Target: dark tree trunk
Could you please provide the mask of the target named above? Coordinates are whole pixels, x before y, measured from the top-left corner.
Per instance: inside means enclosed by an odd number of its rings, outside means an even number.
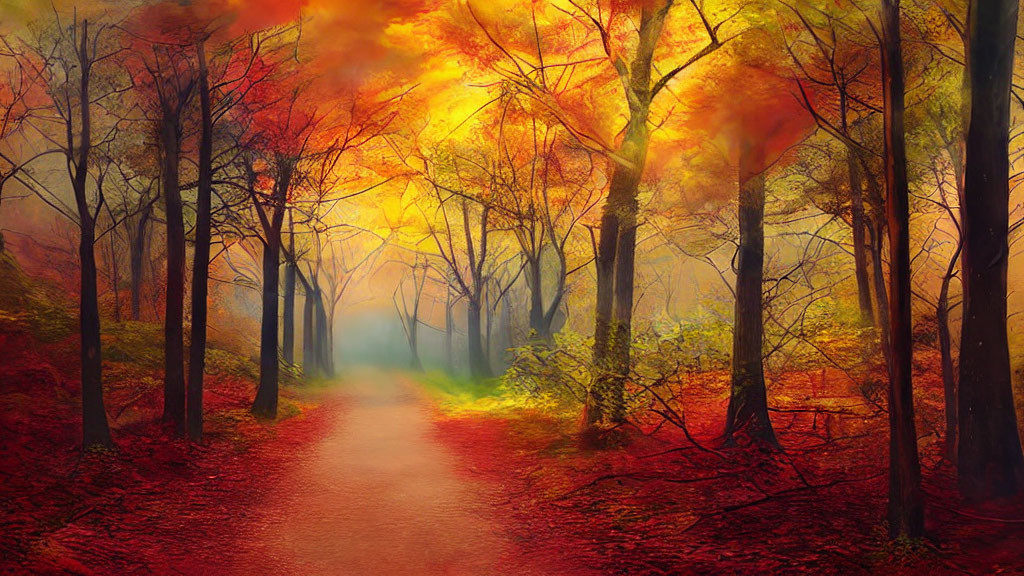
[[[454,305],[452,301],[451,292],[449,289],[447,296],[445,314],[445,340],[444,345],[446,361],[446,365],[449,373],[454,373],[455,369],[454,363],[453,344],[454,319],[453,314],[453,309]]]
[[[557,282],[553,296],[545,312],[543,322],[543,333],[546,341],[552,341],[554,334],[561,328],[555,326],[555,319],[560,310],[565,293],[567,272],[564,249],[556,244],[553,226],[549,226],[549,232],[552,238],[552,247],[556,252],[559,264]]]
[[[483,349],[489,363],[493,368],[494,355],[492,335],[493,335],[494,310],[490,301],[490,291],[485,291],[482,311],[484,318],[484,326]]]
[[[848,149],[847,154],[850,194],[851,214],[851,221],[855,267],[855,275],[858,291],[858,299],[861,321],[864,325],[869,326],[873,325],[873,312],[870,283],[867,262],[868,258],[865,234],[865,219],[863,199],[863,184],[860,165],[854,151]]]
[[[763,336],[763,286],[765,177],[758,164],[758,155],[753,148],[756,144],[745,142],[741,144],[739,162],[739,178],[740,188],[738,208],[739,228],[738,262],[734,318],[731,389],[725,432],[726,443],[734,443],[740,434],[762,444],[776,447],[777,441],[769,418],[762,358]]]
[[[288,364],[294,364],[295,313],[296,277],[295,249],[293,224],[291,220],[291,213],[289,210],[289,244],[287,261],[285,265],[284,282],[284,293],[282,321],[282,336],[283,360]]]
[[[527,280],[529,287],[530,298],[529,321],[531,337],[544,342],[550,337],[545,327],[545,312],[543,304],[543,286],[541,257],[538,253],[535,257],[527,257]]]
[[[114,298],[114,308],[115,322],[120,323],[122,319],[121,313],[120,290],[119,283],[120,279],[117,254],[116,239],[114,232],[110,230],[109,237],[109,245],[111,269],[111,282]]]
[[[327,377],[333,377],[333,360],[332,356],[333,352],[330,348],[330,330],[332,330],[327,318],[325,306],[323,300],[323,292],[318,289],[315,292],[316,296],[314,302],[315,327],[314,334],[314,348],[320,373]]]
[[[582,426],[585,433],[601,420],[620,421],[624,415],[623,397],[625,380],[630,361],[631,326],[637,205],[636,196],[641,176],[640,166],[644,164],[648,139],[645,112],[644,117],[631,120],[622,150],[629,150],[633,166],[615,165],[601,221],[597,255],[595,260],[597,285],[593,358],[597,376],[585,403]]]
[[[479,299],[468,299],[467,324],[468,352],[471,375],[475,378],[490,378],[492,374],[488,355],[483,343],[483,317]]]
[[[95,254],[95,214],[89,204],[87,194],[87,178],[91,147],[90,78],[91,62],[88,52],[88,22],[84,19],[81,26],[81,43],[78,51],[80,78],[80,140],[72,184],[79,218],[80,232],[79,253],[81,273],[80,298],[80,318],[83,450],[95,446],[109,447],[112,443],[103,398],[100,322]],[[69,127],[68,154],[72,154],[72,139]]]
[[[209,267],[211,242],[212,164],[212,121],[210,96],[204,47],[200,40],[196,46],[199,65],[199,84],[201,129],[198,158],[199,169],[197,195],[197,204],[192,285],[192,317],[187,398],[187,429],[189,437],[197,441],[201,439],[203,430],[203,393],[207,332]]]
[[[303,337],[302,341],[303,355],[303,368],[304,374],[308,377],[317,377],[319,374],[316,359],[314,339],[315,319],[314,310],[314,298],[311,287],[305,286],[305,291],[303,307]]]
[[[276,418],[278,403],[278,378],[279,374],[278,355],[278,329],[280,242],[280,234],[271,234],[265,240],[263,252],[263,272],[260,365],[260,380],[255,400],[251,411],[260,418]]]
[[[972,0],[969,10],[968,34],[971,99],[969,128],[967,133],[964,193],[962,202],[964,307],[959,368],[959,482],[964,494],[975,501],[1014,495],[1024,490],[1024,463],[1015,412],[1007,336],[1007,279],[1009,214],[1008,151],[1010,99],[1018,8],[1018,0],[993,0],[986,2]]]
[[[890,298],[889,314],[891,355],[890,382],[888,396],[890,430],[889,497],[888,516],[890,537],[919,537],[923,534],[924,522],[917,440],[914,416],[912,377],[912,358],[913,354],[909,233],[909,194],[907,180],[904,123],[904,76],[901,49],[899,0],[883,0],[882,18],[883,48],[882,70],[884,91],[886,199],[890,262],[889,290]]]
[[[166,282],[167,286],[164,323],[165,355],[164,404],[163,421],[172,426],[175,434],[180,435],[185,433],[185,389],[183,323],[185,275],[185,237],[182,200],[179,188],[178,172],[180,148],[180,119],[171,104],[165,104],[161,124],[162,179],[167,226],[166,241],[167,275]]]
[[[291,364],[295,364],[295,308],[296,286],[296,267],[291,261],[285,262],[282,324],[282,354],[284,362]]]
[[[418,371],[422,371],[423,369],[422,361],[418,352],[418,320],[416,316],[413,316],[409,324],[407,338],[411,356],[410,365],[411,369]]]
[[[94,251],[94,224],[90,218],[84,218],[82,222],[82,228],[79,251],[81,270],[80,328],[81,342],[83,439],[83,446],[87,448],[94,445],[110,447],[111,441],[108,423],[103,400],[101,346],[97,283],[97,272]]]
[[[260,349],[260,380],[251,412],[259,418],[277,418],[279,383],[279,352],[278,343],[279,321],[279,296],[281,244],[282,239],[281,232],[288,194],[294,169],[294,159],[278,158],[276,162],[277,173],[268,214],[262,204],[256,204],[264,234],[261,332]]]
[[[884,271],[883,248],[883,234],[884,226],[880,215],[873,224],[869,224],[869,232],[871,240],[872,276],[876,306],[878,333],[880,337],[881,350],[886,364],[887,370],[891,370],[892,358],[890,342],[890,325],[888,313],[889,305]]]
[[[585,403],[582,424],[585,435],[592,433],[594,425],[601,420],[619,422],[625,417],[623,401],[625,381],[630,368],[631,327],[635,256],[635,244],[638,208],[637,197],[646,161],[649,140],[648,121],[650,105],[657,92],[652,87],[653,58],[670,5],[661,1],[641,8],[636,52],[628,66],[629,118],[614,163],[608,193],[602,216],[596,261],[597,286],[593,358],[597,375]]]
[[[618,240],[619,219],[617,211],[606,205],[601,219],[598,246],[595,258],[596,284],[595,319],[593,361],[595,377],[587,396],[582,415],[581,430],[587,434],[605,417],[610,368],[607,360],[610,343],[612,339],[612,317],[614,305],[614,280],[616,247]],[[613,191],[615,182],[613,173]]]
[[[629,375],[632,338],[631,333],[631,322],[633,309],[635,256],[638,205],[635,196],[624,203],[627,208],[619,217],[619,238],[617,244],[615,279],[615,305],[613,314],[612,329],[613,338],[610,344],[609,365],[612,371],[612,376],[607,396],[608,410],[606,417],[612,423],[622,423],[625,419],[625,382]]]
[[[953,276],[953,269],[961,251],[962,242],[957,248],[949,263],[946,273],[943,277],[936,309],[936,314],[944,396],[945,429],[944,440],[944,451],[947,458],[950,462],[956,462],[956,454],[958,427],[957,396],[957,388],[956,377],[952,353],[951,336],[949,324],[949,307],[948,296],[950,284]]]
[[[148,234],[148,227],[152,212],[152,205],[147,203],[135,224],[134,232],[131,236],[130,255],[131,295],[131,319],[137,321],[141,319],[142,291],[144,276],[146,250]]]

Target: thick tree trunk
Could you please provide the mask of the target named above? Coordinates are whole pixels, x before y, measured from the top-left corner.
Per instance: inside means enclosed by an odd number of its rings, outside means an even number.
[[[280,234],[272,234],[265,241],[263,253],[263,275],[260,362],[260,380],[255,400],[252,406],[252,411],[256,416],[264,418],[276,418],[278,405],[278,329],[280,242]]]
[[[596,374],[585,404],[581,425],[586,436],[593,432],[594,425],[602,419],[620,423],[625,416],[623,401],[625,383],[630,367],[631,325],[633,298],[635,246],[638,207],[637,196],[646,161],[649,133],[647,124],[651,102],[656,94],[652,89],[653,58],[670,4],[656,1],[641,8],[636,51],[628,67],[628,76],[623,68],[618,69],[621,78],[628,80],[627,95],[630,111],[622,142],[617,151],[601,222],[596,260],[597,286],[593,358]]]
[[[477,379],[490,378],[492,374],[488,355],[483,343],[482,310],[478,299],[468,299],[467,323],[468,351],[471,375]]]
[[[769,418],[762,358],[763,336],[763,287],[765,176],[758,171],[756,144],[745,142],[740,145],[739,178],[740,188],[738,208],[739,230],[738,265],[735,293],[731,390],[726,422],[725,439],[727,443],[734,443],[740,435],[769,446],[777,446],[777,441]]]
[[[858,291],[858,301],[862,325],[869,326],[873,325],[873,312],[870,283],[868,269],[868,256],[865,235],[865,219],[863,199],[863,184],[860,165],[853,150],[848,150],[847,155],[850,193],[851,215],[851,221],[855,267],[855,275]]]
[[[1007,336],[1007,280],[1009,215],[1008,150],[1010,102],[1018,8],[1018,0],[972,0],[969,13],[969,66],[971,93],[970,119],[966,142],[966,162],[962,217],[964,245],[962,265],[965,297],[961,342],[959,392],[959,482],[964,494],[975,501],[1014,495],[1024,490],[1024,463],[1015,412]]]
[[[201,127],[198,160],[199,165],[194,255],[192,275],[191,308],[192,317],[187,398],[187,431],[190,438],[197,441],[201,439],[203,430],[203,395],[207,332],[209,270],[211,241],[212,167],[212,121],[210,96],[204,47],[202,41],[196,44],[199,67],[199,84]]]
[[[597,374],[585,404],[582,425],[585,432],[603,419],[618,423],[624,416],[623,400],[625,380],[630,363],[631,326],[636,228],[638,204],[636,198],[646,154],[648,135],[646,127],[646,111],[631,120],[621,152],[630,162],[630,167],[617,162],[614,167],[608,195],[602,216],[596,259],[597,285],[593,358]]]
[[[891,356],[890,382],[888,396],[890,430],[889,497],[888,516],[890,537],[919,537],[923,534],[924,522],[917,440],[914,416],[912,377],[912,304],[909,235],[909,194],[907,180],[904,123],[904,77],[901,48],[899,0],[883,0],[882,18],[883,46],[882,72],[883,76],[885,120],[885,155],[887,226],[889,238],[890,269],[889,284],[890,300],[889,313]]]
[[[167,227],[166,242],[167,273],[164,327],[165,350],[164,406],[163,421],[172,426],[175,434],[180,435],[185,432],[185,387],[183,326],[185,273],[185,237],[182,198],[179,188],[178,173],[180,146],[179,119],[174,111],[165,106],[161,123],[162,165],[162,178]]]
[[[100,324],[97,284],[97,272],[94,251],[94,225],[88,214],[82,220],[82,226],[79,251],[81,271],[80,323],[83,433],[83,447],[87,448],[96,445],[109,447],[112,443],[103,399]]]
[[[263,270],[260,357],[260,380],[251,412],[259,418],[277,418],[279,383],[279,296],[281,246],[282,238],[281,233],[288,195],[296,160],[279,156],[275,161],[277,171],[268,214],[265,207],[254,198],[264,234],[263,245]],[[254,185],[255,178],[250,174],[250,186]]]
[[[616,247],[618,240],[619,220],[617,211],[606,205],[601,219],[597,253],[595,257],[596,287],[594,344],[593,353],[594,379],[588,392],[581,420],[581,431],[588,433],[605,417],[606,401],[610,378],[610,368],[607,360],[610,342],[612,338],[612,317],[614,305],[614,280]],[[613,191],[615,181],[613,173]]]

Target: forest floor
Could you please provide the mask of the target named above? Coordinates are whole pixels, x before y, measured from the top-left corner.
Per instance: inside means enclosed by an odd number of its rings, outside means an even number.
[[[619,448],[586,450],[577,444],[574,419],[509,403],[495,385],[462,383],[434,375],[414,376],[369,369],[349,372],[338,385],[304,384],[286,376],[278,421],[258,422],[247,412],[255,387],[253,362],[213,339],[205,397],[206,437],[199,445],[169,436],[160,424],[162,359],[158,324],[108,322],[104,329],[105,393],[116,449],[80,453],[78,357],[73,318],[57,304],[60,296],[38,291],[0,258],[0,574],[451,574],[455,575],[744,574],[1024,574],[1024,505],[1018,502],[973,509],[957,500],[953,472],[940,455],[941,391],[934,354],[918,353],[915,382],[929,536],[922,544],[889,543],[885,537],[887,419],[874,391],[857,388],[836,370],[793,373],[771,378],[772,417],[784,452],[764,452],[746,447],[722,449],[718,440],[727,398],[727,376],[721,372],[681,375],[679,410],[698,446],[671,425],[634,430]]]
[[[588,450],[578,446],[575,421],[543,411],[494,409],[494,399],[440,394],[437,419],[438,437],[458,453],[468,476],[500,485],[507,496],[500,506],[521,546],[542,557],[570,554],[575,563],[608,574],[679,575],[688,574],[1024,574],[1024,502],[1001,502],[981,508],[967,506],[956,494],[954,470],[941,456],[942,403],[936,356],[920,352],[915,374],[927,536],[921,543],[890,542],[886,536],[888,418],[882,406],[837,370],[789,373],[774,379],[769,395],[773,422],[783,451],[762,451],[746,446],[723,448],[720,437],[728,400],[728,373],[716,372],[681,375],[682,402],[675,406],[696,444],[670,424],[630,430],[626,442],[614,449]]]

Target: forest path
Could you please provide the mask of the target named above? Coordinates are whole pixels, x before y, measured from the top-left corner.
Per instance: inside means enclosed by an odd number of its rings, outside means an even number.
[[[389,575],[452,575],[547,574],[537,567],[525,566],[504,534],[498,513],[487,504],[489,488],[457,474],[455,457],[433,437],[428,405],[410,381],[394,373],[364,368],[345,377],[341,384],[327,393],[325,408],[341,410],[332,430],[313,449],[299,451],[283,481],[267,489],[243,534],[250,552],[243,557],[237,573]]]

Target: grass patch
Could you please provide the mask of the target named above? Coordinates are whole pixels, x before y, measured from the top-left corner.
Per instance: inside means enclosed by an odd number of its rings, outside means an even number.
[[[499,379],[478,380],[467,377],[449,375],[443,372],[432,371],[416,376],[422,388],[446,414],[455,415],[478,413],[506,413],[531,408],[523,399],[506,393]]]
[[[20,330],[30,331],[39,341],[54,342],[66,338],[75,329],[76,319],[67,308],[61,296],[47,290],[27,276],[9,252],[0,252],[0,330],[9,332]]]
[[[123,362],[149,369],[161,369],[164,365],[163,328],[157,323],[134,321],[125,321],[120,323],[110,322],[104,323],[102,333],[104,359],[114,362]]]

